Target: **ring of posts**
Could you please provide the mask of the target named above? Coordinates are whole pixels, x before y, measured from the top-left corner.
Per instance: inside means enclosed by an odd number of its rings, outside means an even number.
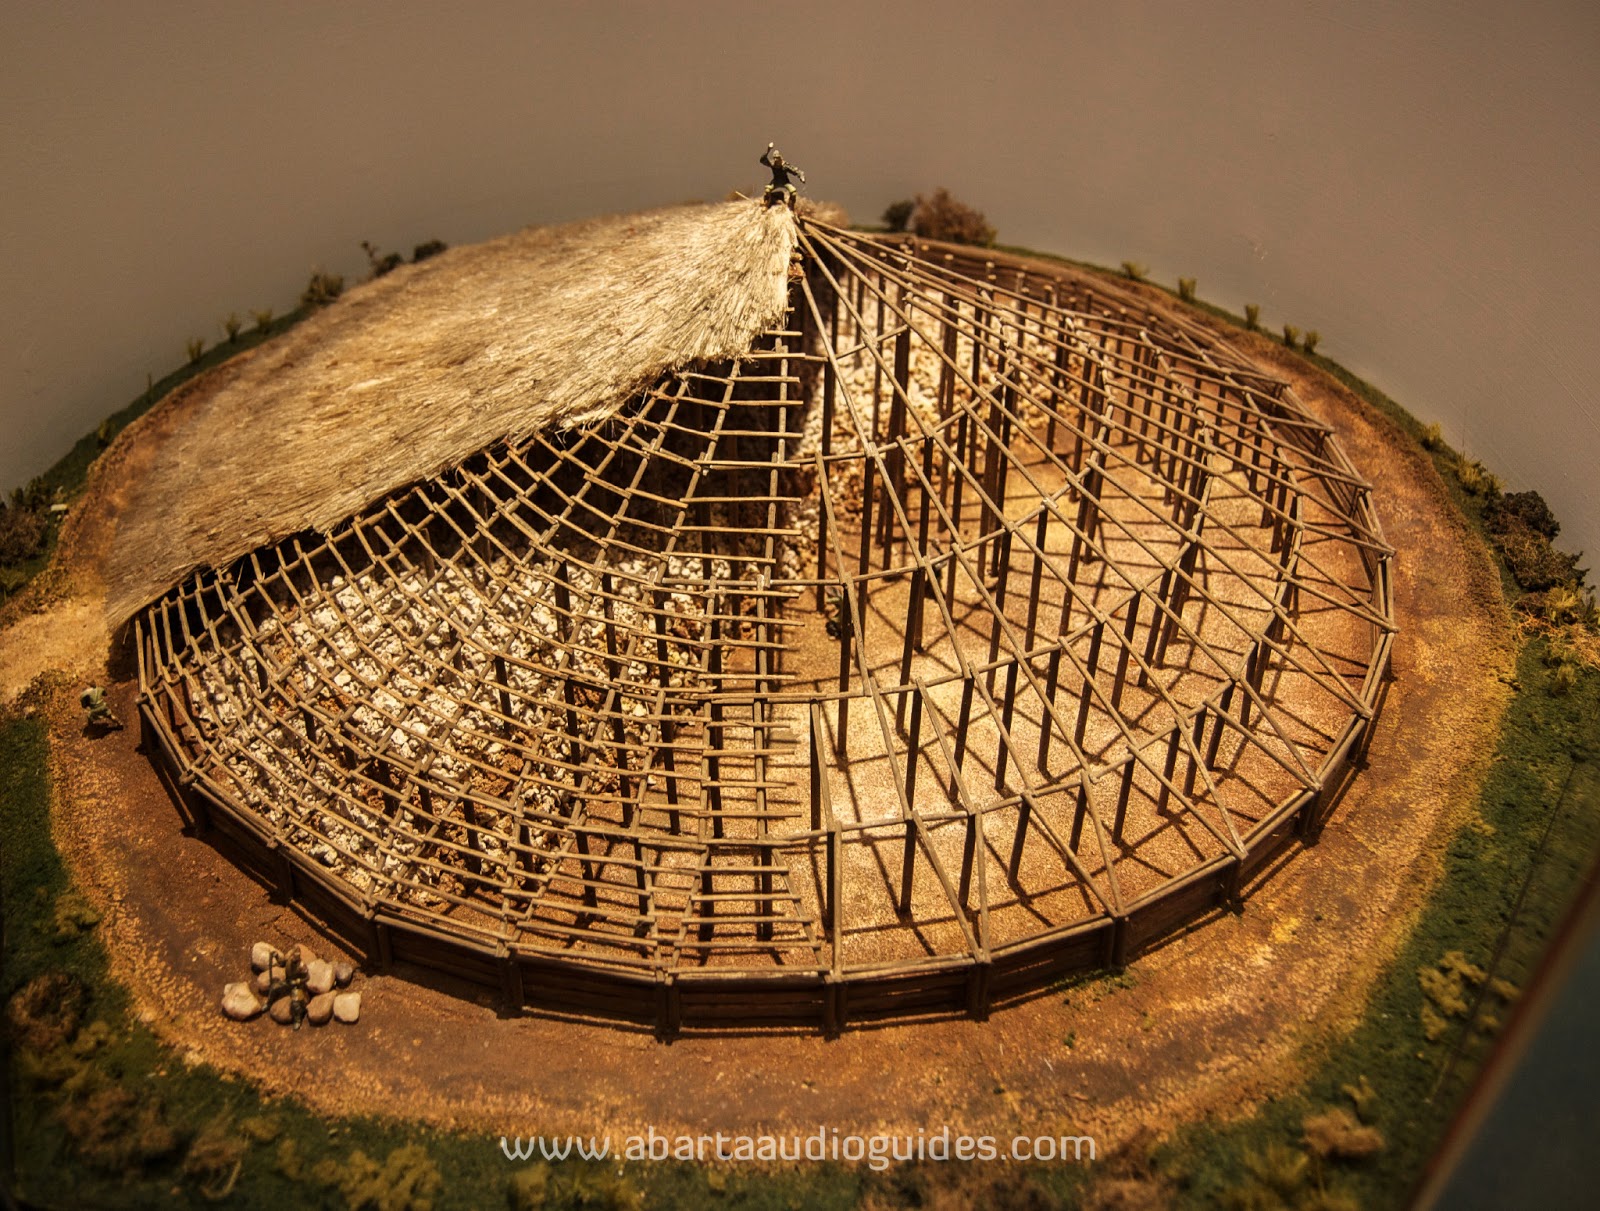
[[[142,737],[189,825],[379,968],[422,969],[499,991],[506,1006],[687,1028],[846,1024],[897,1015],[979,1015],[1072,973],[1115,966],[1204,917],[1237,908],[1284,847],[1317,835],[1359,765],[1384,697],[1392,638],[1391,563],[1366,482],[1290,390],[1201,329],[1103,280],[1060,266],[906,238],[861,236],[804,221],[786,321],[736,363],[695,367],[662,380],[604,421],[498,446],[371,506],[328,534],[300,534],[175,587],[136,619]]]

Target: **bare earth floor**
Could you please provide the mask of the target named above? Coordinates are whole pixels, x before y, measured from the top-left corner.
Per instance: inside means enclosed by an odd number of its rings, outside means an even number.
[[[273,1092],[294,1093],[326,1112],[397,1115],[491,1134],[764,1131],[939,1129],[990,1135],[1093,1134],[1103,1150],[1142,1127],[1247,1111],[1260,1098],[1294,1085],[1306,1042],[1332,1042],[1356,1020],[1374,976],[1406,932],[1437,872],[1442,841],[1473,805],[1493,748],[1511,674],[1510,623],[1487,552],[1454,512],[1427,458],[1383,417],[1271,341],[1226,334],[1291,383],[1305,405],[1333,425],[1353,464],[1369,477],[1387,538],[1396,547],[1394,681],[1370,751],[1370,760],[1313,848],[1294,851],[1250,892],[1242,915],[1217,915],[1135,962],[1124,979],[1044,993],[982,1021],[946,1020],[854,1029],[832,1041],[813,1033],[690,1034],[667,1043],[631,1027],[538,1017],[504,1018],[479,994],[415,982],[415,971],[365,977],[361,1024],[291,1033],[262,1020],[232,1024],[216,1008],[223,983],[243,977],[252,941],[308,941],[326,953],[336,948],[204,842],[183,833],[179,815],[137,745],[136,729],[92,739],[84,734],[73,681],[51,699],[57,838],[86,892],[106,909],[104,930],[116,975],[130,987],[150,1025],[188,1059],[249,1076]],[[91,629],[62,628],[56,663],[82,671]],[[134,720],[133,682],[113,686],[118,714]]]

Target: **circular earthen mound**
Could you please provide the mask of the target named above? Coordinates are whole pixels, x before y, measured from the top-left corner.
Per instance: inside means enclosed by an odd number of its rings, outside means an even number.
[[[1087,276],[920,242],[874,240],[803,221],[787,319],[739,360],[661,380],[610,420],[499,445],[364,510],[331,532],[286,540],[176,588],[136,618],[145,737],[188,814],[250,868],[381,962],[411,961],[504,989],[510,1003],[683,1026],[804,1021],[838,1029],[848,1018],[985,1009],[1065,973],[1121,960],[1241,894],[1251,877],[1298,835],[1317,829],[1343,787],[1381,701],[1392,631],[1389,558],[1365,482],[1291,392],[1203,332]]]

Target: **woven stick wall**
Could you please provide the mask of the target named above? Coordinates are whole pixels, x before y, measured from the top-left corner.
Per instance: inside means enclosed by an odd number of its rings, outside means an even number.
[[[1199,330],[1074,272],[924,243],[877,240],[805,222],[785,327],[765,333],[746,359],[669,376],[604,423],[499,445],[318,535],[290,539],[177,587],[137,619],[145,736],[186,812],[263,878],[384,963],[410,961],[503,989],[509,1004],[654,1021],[661,1028],[806,1021],[836,1031],[849,1020],[897,1014],[975,1013],[1071,971],[1118,963],[1184,924],[1236,903],[1271,856],[1321,824],[1344,787],[1382,702],[1391,639],[1390,560],[1365,483],[1293,394]]]

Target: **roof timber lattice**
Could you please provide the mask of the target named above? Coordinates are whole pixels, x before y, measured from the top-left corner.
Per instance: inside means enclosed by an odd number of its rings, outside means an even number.
[[[267,878],[382,960],[411,960],[502,987],[512,1003],[696,1026],[983,1010],[1056,975],[1121,959],[1228,900],[1295,836],[1322,826],[1381,705],[1393,628],[1387,548],[1366,483],[1291,391],[1202,330],[1080,272],[966,249],[862,236],[803,220],[787,316],[741,359],[668,375],[607,420],[501,443],[360,512],[327,534],[293,537],[177,586],[137,618],[145,729],[196,822],[216,827]]]

